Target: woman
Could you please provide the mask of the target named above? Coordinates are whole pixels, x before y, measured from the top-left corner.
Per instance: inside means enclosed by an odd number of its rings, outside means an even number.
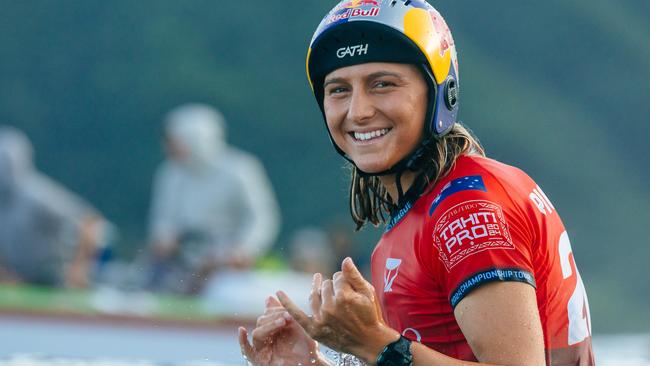
[[[316,340],[336,350],[354,355],[369,365],[463,365],[472,361],[484,364],[530,365],[593,365],[589,314],[586,294],[572,256],[570,242],[556,210],[541,189],[522,171],[487,158],[478,142],[456,119],[458,108],[458,69],[454,41],[442,16],[425,1],[379,1],[342,1],[323,19],[313,38],[307,58],[307,73],[335,149],[354,166],[350,194],[351,215],[359,228],[368,222],[377,225],[385,221],[383,213],[389,213],[386,230],[372,255],[372,285],[364,280],[350,259],[343,260],[342,270],[326,281],[316,273],[310,300],[312,315],[308,317],[281,291],[267,301],[267,310],[259,319],[250,345],[244,327],[239,330],[243,354],[254,364],[329,364],[318,351]]]

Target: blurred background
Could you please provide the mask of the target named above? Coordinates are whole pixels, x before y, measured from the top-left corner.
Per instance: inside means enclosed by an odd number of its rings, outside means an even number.
[[[165,115],[177,106],[190,102],[215,106],[224,116],[228,143],[259,158],[276,198],[281,223],[269,251],[255,259],[254,269],[276,273],[273,278],[284,281],[296,240],[345,242],[346,254],[365,264],[382,230],[368,227],[355,235],[347,209],[348,170],[330,143],[306,79],[304,60],[313,30],[335,1],[280,2],[276,1],[82,1],[0,1],[0,124],[21,130],[32,141],[35,168],[86,201],[111,229],[111,261],[135,264],[148,249],[153,177],[164,158]],[[650,358],[649,280],[650,154],[648,149],[650,98],[650,1],[575,0],[570,2],[551,0],[542,2],[432,2],[451,26],[459,54],[461,94],[460,119],[479,136],[490,157],[522,168],[539,183],[564,219],[589,297],[596,345],[624,350],[621,345],[638,344],[626,364],[646,364]],[[250,314],[237,314],[238,304],[228,306],[221,289],[215,289],[208,304],[184,294],[130,295],[96,284],[51,289],[18,282],[0,287],[0,304],[5,310],[0,322],[13,331],[0,331],[0,359],[10,366],[41,362],[56,364],[56,357],[108,357],[146,360],[142,363],[192,361],[194,365],[236,362],[235,327],[228,319],[250,321]],[[93,349],[88,336],[61,342],[68,346],[44,346],[39,343],[72,328],[79,334],[91,326],[105,327],[104,339]],[[139,351],[128,351],[129,337],[172,346],[160,348],[193,350],[195,357],[182,352],[167,360],[158,346],[138,345]],[[119,328],[124,315],[158,319],[138,327]],[[276,282],[258,284],[262,296],[273,293]],[[67,351],[71,344],[97,351]],[[158,331],[164,342],[147,336]],[[69,313],[84,314],[81,322]],[[122,351],[109,351],[118,342]],[[23,356],[31,350],[40,356]]]

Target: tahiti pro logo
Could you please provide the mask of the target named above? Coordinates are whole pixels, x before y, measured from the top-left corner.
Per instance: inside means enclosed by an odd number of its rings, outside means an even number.
[[[398,274],[398,269],[401,263],[401,259],[393,258],[387,258],[385,266],[384,279],[384,292],[392,292],[392,285],[394,281]]]
[[[462,260],[474,254],[491,249],[514,249],[510,234],[501,207],[493,202],[481,200],[474,200],[458,204],[447,210],[436,222],[433,235],[434,243],[438,250],[439,258],[443,263],[448,271]]]

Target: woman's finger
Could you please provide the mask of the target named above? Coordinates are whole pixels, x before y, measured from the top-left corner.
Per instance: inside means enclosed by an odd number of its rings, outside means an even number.
[[[370,298],[374,295],[374,292],[372,286],[369,282],[365,280],[363,276],[358,269],[351,258],[347,256],[342,263],[342,270],[343,278],[345,278],[356,291]]]
[[[279,306],[277,307],[267,307],[264,312],[263,315],[267,315],[272,314],[277,312],[286,311],[283,306]]]
[[[269,296],[265,301],[265,310],[264,314],[265,314],[278,308],[282,308],[282,306],[277,299],[271,296]]]
[[[291,317],[288,313],[284,312],[285,313],[278,314],[273,320],[255,328],[252,333],[253,344],[257,344],[261,343],[265,344],[270,342],[272,338],[275,334],[283,329],[290,321]]]
[[[335,303],[334,301],[335,291],[334,293],[333,282],[330,280],[324,280],[321,287],[322,305],[323,308],[333,308]]]
[[[253,346],[249,343],[248,338],[248,334],[247,330],[243,327],[238,327],[239,338],[239,342],[241,349],[242,355],[247,361],[252,362],[254,358],[254,351]]]
[[[336,280],[338,278],[342,275],[342,272],[340,271],[338,271],[334,273],[332,277],[332,280]]]
[[[278,291],[276,294],[279,300],[287,311],[291,316],[291,317],[297,321],[308,334],[311,334],[312,326],[312,321],[309,316],[302,311],[288,296],[287,294],[282,291]]]
[[[268,308],[282,307],[282,305],[275,297],[271,296],[269,296],[266,300],[265,304],[267,309]]]
[[[283,314],[288,314],[285,309],[283,307],[275,309],[273,311],[260,316],[257,318],[256,327],[258,327],[268,323],[274,321],[279,317],[283,317]]]
[[[321,290],[322,276],[320,273],[316,273],[313,277],[312,287],[309,300],[310,300],[310,306],[313,314],[319,313],[320,309],[322,300],[321,299]]]
[[[350,291],[348,292],[353,292],[354,290],[350,284],[346,279],[345,277],[341,275],[340,272],[336,272],[340,274],[338,276],[333,276],[333,287],[334,293],[338,295],[339,293]]]

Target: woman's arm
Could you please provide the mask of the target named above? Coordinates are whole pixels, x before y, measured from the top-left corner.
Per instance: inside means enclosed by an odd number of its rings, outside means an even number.
[[[544,343],[543,334],[536,301],[535,289],[528,284],[517,282],[494,282],[480,287],[469,294],[457,305],[454,312],[458,323],[474,354],[482,364],[499,365],[545,365]],[[428,365],[455,365],[476,364],[456,360],[435,351],[419,343],[412,343],[413,366]]]
[[[459,326],[477,358],[482,362],[509,365],[545,365],[544,341],[541,323],[537,305],[535,288],[528,284],[519,282],[492,282],[479,287],[467,295],[456,307],[454,313]]]
[[[518,365],[544,365],[544,345],[534,289],[528,284],[503,282],[485,285],[466,296],[456,307],[455,314],[463,332],[478,359],[485,364]],[[321,293],[321,305],[312,317],[307,316],[283,293],[279,291],[278,296],[283,305],[311,337],[334,349],[355,355],[369,365],[375,365],[377,358],[385,346],[399,338],[401,334],[383,323],[372,285],[365,281],[349,258],[343,263],[342,272],[336,273],[332,281],[323,281]],[[478,364],[454,359],[415,342],[411,346],[414,366],[445,365],[452,366]]]

